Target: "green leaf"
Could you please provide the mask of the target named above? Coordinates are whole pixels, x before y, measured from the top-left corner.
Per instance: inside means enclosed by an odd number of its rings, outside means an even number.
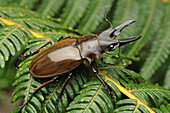
[[[2,67],[6,66],[5,65],[5,61],[8,61],[11,55],[14,56],[16,53],[16,51],[20,51],[22,46],[21,43],[25,44],[27,43],[26,40],[27,34],[23,33],[25,32],[21,30],[22,29],[18,27],[14,25],[15,26],[5,26],[0,29],[0,52],[2,56],[3,54],[3,58],[1,55],[1,60],[3,60],[1,66]]]
[[[108,6],[110,8],[113,1],[113,0],[94,0],[90,2],[91,6],[90,4],[84,18],[82,20],[78,27],[78,29],[84,33],[90,33],[95,30],[98,26],[100,22],[102,22],[103,19],[104,21],[104,12],[105,6]]]
[[[167,16],[163,19],[162,25],[159,30],[155,41],[154,41],[149,55],[146,60],[146,61],[141,69],[140,73],[142,77],[143,76],[147,81],[150,78],[161,65],[163,63],[164,63],[170,53],[170,37],[169,39],[170,32],[169,34],[170,26],[170,22],[168,22],[169,17],[170,19],[170,14],[169,12],[170,8],[168,5],[165,10],[165,15],[169,15]],[[166,28],[166,30],[162,30],[165,28]]]
[[[137,4],[137,1],[129,0],[123,1],[125,0],[118,0],[117,4],[115,5],[117,6],[115,11],[113,15],[113,19],[112,22],[114,27],[115,27],[120,24],[128,20],[135,20],[135,22],[138,18],[139,10],[139,4]],[[135,23],[131,25],[123,30],[121,34],[121,37],[126,38],[133,35],[134,28],[135,30],[137,26],[134,26],[137,24]]]
[[[65,0],[43,0],[41,4],[38,9],[38,12],[42,14],[44,16],[54,16],[56,12],[57,13],[60,9],[62,5],[63,5]]]
[[[93,81],[93,82],[91,81],[84,85],[84,86],[83,90],[81,90],[79,95],[70,103],[69,107],[67,107],[67,111],[70,112],[77,112],[74,110],[78,109],[82,112],[98,112],[96,113],[105,112],[109,112],[109,110],[113,110],[112,98],[111,100],[105,93],[106,92],[102,90],[102,85],[98,84],[98,82]]]
[[[164,83],[164,87],[168,89],[170,89],[170,81],[169,83],[170,77],[170,64],[168,68],[168,69],[165,75]]]
[[[63,14],[61,16],[61,24],[62,22],[64,26],[67,27],[74,27],[83,15],[83,12],[84,14],[86,7],[87,9],[88,1],[89,0],[70,0],[72,1],[68,1],[65,8],[64,9]]]
[[[125,53],[128,57],[133,56],[138,54],[136,53],[140,53],[139,52],[144,46],[146,42],[150,39],[151,39],[151,37],[158,28],[160,25],[159,23],[161,19],[162,11],[162,6],[163,6],[161,2],[157,0],[143,0],[145,1],[141,0],[136,1],[138,2],[140,10],[140,12],[138,12],[138,18],[139,18],[135,24],[136,24],[134,35],[140,35],[141,33],[142,37],[140,40],[139,40],[133,43],[130,47]],[[139,27],[140,26],[142,27]]]

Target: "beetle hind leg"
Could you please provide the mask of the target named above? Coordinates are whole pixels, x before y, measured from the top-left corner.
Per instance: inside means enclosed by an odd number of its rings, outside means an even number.
[[[28,102],[25,102],[21,108],[20,107],[19,113],[21,113],[22,110],[25,106],[26,105],[28,104],[36,92],[37,92],[45,86],[51,83],[57,79],[58,77],[59,76],[55,76],[54,78],[44,83],[37,87],[33,93],[31,95],[27,101]]]

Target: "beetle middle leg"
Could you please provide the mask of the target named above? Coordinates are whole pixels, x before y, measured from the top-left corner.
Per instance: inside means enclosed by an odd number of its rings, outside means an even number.
[[[92,69],[94,73],[97,77],[98,79],[103,85],[108,92],[111,97],[113,101],[114,104],[115,102],[115,100],[114,99],[112,90],[108,84],[99,76],[96,62],[94,61],[93,60],[91,64],[92,68]]]
[[[69,73],[68,77],[65,79],[67,80],[65,80],[60,92],[58,97],[56,101],[55,112],[56,113],[58,109],[58,104],[59,100],[63,94],[63,93],[68,82],[73,74],[72,72],[70,73]]]

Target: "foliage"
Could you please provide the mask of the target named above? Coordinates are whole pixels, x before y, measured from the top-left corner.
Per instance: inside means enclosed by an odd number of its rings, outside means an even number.
[[[114,55],[104,55],[106,62],[111,63],[118,66],[114,66],[103,64],[99,59],[98,64],[99,68],[104,74],[100,74],[103,78],[111,87],[114,94],[115,102],[114,104],[108,93],[96,78],[95,76],[88,72],[89,70],[83,65],[80,66],[76,73],[67,85],[63,95],[59,102],[59,112],[61,113],[66,111],[69,112],[107,112],[150,112],[148,106],[156,112],[170,112],[170,108],[169,104],[170,94],[169,88],[170,88],[169,78],[170,72],[170,63],[165,63],[170,60],[170,37],[169,39],[170,23],[169,19],[170,13],[170,5],[157,0],[140,0],[136,1],[130,0],[91,0],[39,0],[19,0],[15,1],[7,0],[3,0],[0,4],[0,31],[0,63],[1,71],[0,77],[9,76],[10,75],[4,75],[4,70],[12,68],[7,64],[13,64],[21,52],[27,53],[43,43],[48,39],[56,41],[61,37],[86,35],[92,33],[98,33],[108,28],[108,26],[104,19],[104,9],[107,4],[109,11],[108,18],[114,26],[132,18],[137,22],[123,30],[121,36],[117,38],[126,38],[134,35],[138,35],[142,34],[142,38],[139,40],[122,48],[122,58],[124,58],[128,67],[140,73],[140,75],[122,66],[117,58],[117,49],[112,54]],[[67,75],[62,75],[58,80],[43,88],[32,98],[30,103],[22,111],[32,113],[41,112],[46,113],[54,111],[57,97]],[[12,103],[23,97],[26,102],[30,95],[36,88],[47,80],[43,79],[42,80],[33,78],[29,72],[29,64],[31,60],[35,55],[21,59],[13,84],[16,87],[13,92]],[[158,75],[158,70],[163,66],[168,67],[163,70],[163,74],[158,76],[162,76],[161,81],[162,86],[145,81],[153,78]],[[20,106],[10,112],[17,112],[21,106]],[[156,78],[154,82],[160,82]],[[120,87],[126,88],[121,91]],[[7,19],[6,23],[3,18]],[[132,65],[138,65],[136,67]]]

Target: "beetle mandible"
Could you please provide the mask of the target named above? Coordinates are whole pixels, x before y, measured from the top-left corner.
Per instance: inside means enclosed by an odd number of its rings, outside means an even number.
[[[133,36],[129,38],[123,39],[114,39],[121,34],[122,29],[136,21],[132,20],[129,20],[121,24],[114,28],[113,28],[112,24],[108,21],[106,17],[107,15],[107,6],[105,9],[105,19],[106,21],[110,26],[111,27],[102,32],[98,35],[94,34],[89,35],[80,37],[72,37],[56,42],[52,41],[46,42],[29,53],[22,55],[19,59],[19,60],[23,57],[35,54],[36,53],[43,47],[50,43],[52,44],[52,45],[43,50],[36,55],[32,60],[29,66],[29,71],[32,76],[37,78],[41,78],[52,77],[52,79],[44,83],[35,89],[35,90],[31,95],[27,102],[26,101],[20,110],[20,112],[21,112],[25,105],[28,104],[35,93],[43,87],[52,82],[56,80],[58,76],[62,75],[60,74],[68,73],[68,75],[61,90],[57,100],[56,99],[56,104],[55,113],[57,110],[58,102],[63,93],[64,90],[67,83],[70,79],[73,74],[74,76],[74,70],[76,70],[83,62],[85,59],[91,66],[92,70],[99,80],[104,86],[108,91],[114,102],[112,91],[108,84],[98,75],[98,71],[95,59],[99,59],[101,58],[103,53],[108,53],[108,55],[110,51],[114,51],[117,47],[119,50],[118,55],[122,63],[125,65],[125,63],[120,56],[120,51],[120,47],[124,45],[137,40],[141,38],[141,36]]]

